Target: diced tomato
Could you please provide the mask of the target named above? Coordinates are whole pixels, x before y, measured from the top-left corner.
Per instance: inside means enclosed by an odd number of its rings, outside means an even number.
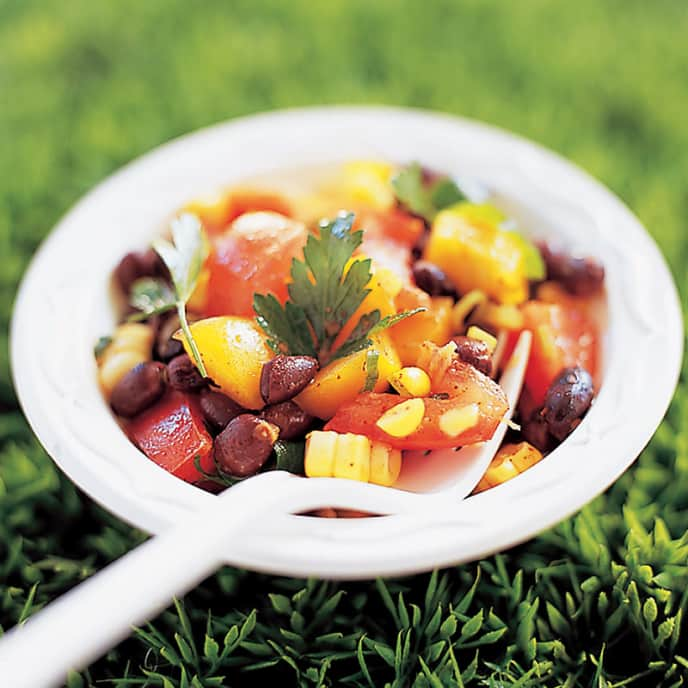
[[[214,463],[212,457],[213,442],[204,425],[201,413],[194,397],[171,390],[161,400],[128,423],[126,429],[131,440],[154,462],[177,477],[191,483],[204,479],[195,466],[195,457],[199,456],[201,468],[210,473],[214,472]]]
[[[287,298],[287,285],[292,259],[301,256],[308,234],[305,225],[272,212],[246,213],[235,220],[225,233],[215,239],[214,246],[207,263],[210,273],[207,295],[206,316],[230,315],[253,316],[253,293],[272,293],[283,303]]]
[[[419,427],[411,434],[402,438],[391,437],[375,424],[385,412],[403,401],[397,394],[362,393],[354,400],[341,406],[335,415],[324,428],[339,432],[361,434],[399,449],[429,449],[455,447],[487,440],[492,436],[508,408],[508,404],[504,391],[492,380],[471,366],[460,361],[454,361],[440,382],[433,386],[433,393],[446,394],[448,398],[425,398],[425,415]],[[440,419],[445,412],[475,403],[479,405],[479,416],[477,424],[454,437],[450,437],[441,430]]]
[[[535,405],[540,407],[544,402],[546,392],[553,381],[564,368],[578,365],[586,369],[595,378],[597,370],[597,352],[598,340],[597,329],[594,323],[583,311],[564,304],[546,303],[539,301],[529,301],[522,308],[526,328],[533,333],[533,341],[524,383]]]
[[[293,211],[286,198],[276,193],[249,189],[238,189],[228,193],[223,193],[211,198],[194,200],[185,209],[198,215],[207,233],[212,236],[222,233],[232,221],[244,213],[260,211],[271,211],[287,216],[292,216]]]
[[[406,283],[411,283],[411,250],[418,241],[424,230],[424,225],[422,220],[397,209],[385,211],[378,211],[363,209],[357,213],[354,228],[364,230],[364,238],[360,250],[365,255],[373,259],[375,263],[391,270]]]
[[[382,211],[363,209],[356,213],[355,229],[364,229],[366,239],[384,239],[391,240],[409,249],[413,248],[417,243],[425,229],[423,220],[394,207],[390,210]]]
[[[247,190],[236,190],[230,194],[229,212],[227,220],[227,224],[242,215],[249,212],[264,211],[269,211],[277,213],[287,217],[292,217],[292,209],[290,204],[286,198],[279,194],[265,191],[245,189]]]
[[[387,268],[400,278],[404,283],[411,284],[411,252],[409,248],[404,245],[389,239],[372,237],[368,239],[365,234],[359,251],[366,256],[372,259],[376,265]]]

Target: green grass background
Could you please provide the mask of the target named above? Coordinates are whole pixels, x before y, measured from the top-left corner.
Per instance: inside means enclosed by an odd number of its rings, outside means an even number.
[[[531,138],[567,156],[607,184],[633,208],[662,247],[686,299],[688,191],[688,4],[679,0],[638,1],[521,2],[352,0],[345,2],[220,2],[71,0],[67,1],[0,0],[0,622],[5,630],[143,539],[97,507],[56,470],[31,434],[16,404],[8,366],[7,333],[14,291],[32,252],[57,220],[83,193],[125,162],[175,136],[224,119],[266,109],[324,103],[385,103],[437,109],[487,121]],[[632,470],[577,516],[523,546],[482,562],[397,581],[339,584],[277,578],[226,568],[85,672],[69,676],[69,685],[238,686],[678,686],[688,682],[688,565],[688,431],[685,425],[686,387],[682,384],[666,421]]]

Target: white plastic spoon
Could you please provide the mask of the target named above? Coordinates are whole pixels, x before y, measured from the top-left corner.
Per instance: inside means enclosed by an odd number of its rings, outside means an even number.
[[[132,626],[143,623],[168,605],[173,596],[183,594],[228,561],[225,552],[233,537],[246,537],[256,516],[294,514],[328,506],[388,515],[422,511],[444,510],[470,494],[496,453],[507,426],[502,422],[491,441],[457,450],[442,450],[404,460],[404,469],[397,488],[388,488],[352,481],[329,478],[303,479],[285,472],[269,472],[247,480],[220,495],[210,508],[204,509],[181,524],[149,540],[51,604],[19,628],[12,629],[0,641],[0,685],[15,688],[40,688],[62,684],[69,669],[87,665],[129,634]],[[500,381],[509,401],[507,419],[511,417],[521,390],[530,348],[531,333],[523,332]]]

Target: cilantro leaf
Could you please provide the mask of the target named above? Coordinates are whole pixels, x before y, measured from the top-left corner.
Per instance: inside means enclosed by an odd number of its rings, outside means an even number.
[[[183,335],[191,351],[196,365],[203,376],[208,376],[195,341],[191,333],[186,315],[186,304],[196,287],[201,270],[209,251],[209,245],[200,221],[195,215],[184,213],[172,221],[171,228],[173,243],[161,238],[153,242],[153,247],[165,263],[172,277],[175,295],[175,302]]]
[[[429,184],[424,183],[422,169],[419,163],[414,162],[401,169],[392,179],[392,185],[397,199],[412,213],[432,222],[438,211],[467,199],[452,179],[444,176]]]

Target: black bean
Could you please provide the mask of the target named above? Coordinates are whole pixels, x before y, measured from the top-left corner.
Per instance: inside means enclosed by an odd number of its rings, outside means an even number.
[[[165,392],[167,373],[164,364],[154,361],[141,363],[131,370],[117,383],[112,392],[110,401],[113,411],[118,415],[129,418],[136,416],[157,401]]]
[[[315,418],[302,410],[294,401],[286,401],[278,404],[266,407],[261,414],[262,417],[279,428],[280,434],[280,439],[288,440],[303,436],[311,426]]]
[[[561,248],[555,245],[543,242],[538,245],[546,266],[548,279],[559,282],[569,293],[578,296],[591,296],[600,290],[604,284],[605,272],[603,265],[594,258],[571,255]]]
[[[553,439],[549,433],[547,423],[542,414],[542,409],[537,409],[527,418],[521,419],[521,432],[524,438],[531,444],[544,453],[550,451],[553,447]]]
[[[486,343],[480,340],[463,336],[457,336],[452,339],[457,347],[457,356],[463,361],[474,367],[485,375],[490,376],[492,369],[492,356]]]
[[[279,436],[279,430],[276,426],[261,418],[248,414],[242,414],[231,420],[227,426],[216,438],[214,444],[214,458],[218,465],[224,472],[237,477],[246,477],[257,473],[270,456],[275,442]]]
[[[190,358],[187,354],[182,354],[172,359],[168,364],[168,372],[169,382],[172,387],[180,391],[197,391],[206,386],[207,381],[200,373]]]
[[[180,328],[179,320],[177,314],[171,314],[166,316],[162,316],[158,324],[155,341],[155,355],[161,360],[166,362],[183,353],[183,347],[182,342],[172,337]]]
[[[208,389],[205,389],[200,392],[200,405],[205,421],[209,424],[211,428],[217,431],[223,430],[231,420],[244,413],[245,409],[228,397],[220,392]]]
[[[593,382],[589,373],[583,368],[579,366],[564,369],[561,373],[553,382],[548,389],[542,414],[546,422],[550,434],[560,441],[564,440],[580,422],[592,403],[594,392]]]
[[[132,285],[135,281],[144,277],[159,277],[169,279],[169,273],[165,265],[156,252],[152,248],[142,252],[131,252],[126,254],[121,260],[114,271],[114,279],[124,295],[128,298]]]
[[[114,271],[114,277],[117,284],[124,295],[128,297],[132,283],[142,276],[142,268],[140,262],[138,253],[130,252],[125,255],[120,261]]]
[[[443,270],[433,263],[423,260],[419,260],[414,263],[412,273],[417,286],[431,296],[452,295],[456,293],[455,288]]]
[[[263,399],[267,404],[275,404],[290,399],[299,393],[310,383],[318,369],[318,363],[315,358],[307,356],[293,356],[279,355],[263,365],[260,382],[260,392]]]

